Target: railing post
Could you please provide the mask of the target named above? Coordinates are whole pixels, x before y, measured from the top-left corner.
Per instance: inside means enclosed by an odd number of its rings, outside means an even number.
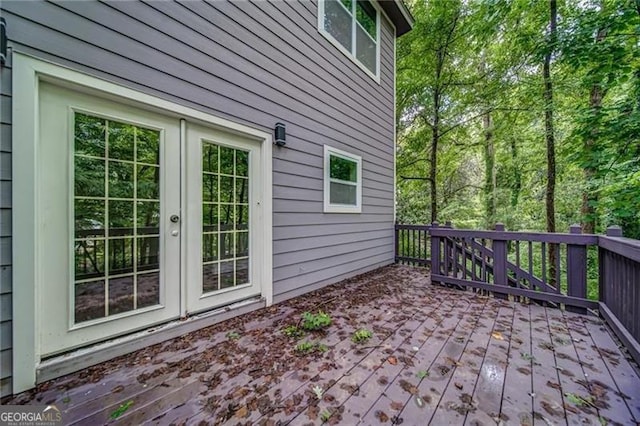
[[[618,226],[609,226],[606,231],[606,235],[610,237],[623,237],[622,228]]]
[[[397,220],[394,226],[394,262],[398,264],[399,256],[399,232],[398,225]]]
[[[587,295],[587,246],[567,244],[567,272],[568,294],[570,296],[586,299]],[[578,313],[586,313],[586,308],[567,306],[567,311]],[[570,234],[581,234],[581,225],[574,224],[570,226]]]
[[[499,238],[503,238],[497,233],[493,241],[493,246],[494,262],[493,266],[494,284],[500,286],[508,286],[507,261],[507,241]],[[500,232],[504,232],[505,230],[504,224],[498,223],[495,226],[495,231]],[[507,295],[503,293],[494,293],[495,297],[506,299]]]
[[[440,238],[431,234],[431,268],[432,284],[433,282],[433,274],[441,275],[440,268],[441,263],[440,248]],[[431,229],[437,229],[439,225],[437,221],[434,221],[431,226]]]

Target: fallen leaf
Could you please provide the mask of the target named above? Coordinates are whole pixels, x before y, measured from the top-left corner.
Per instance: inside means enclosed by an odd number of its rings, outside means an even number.
[[[402,402],[392,401],[390,405],[392,410],[401,411],[404,406],[404,405]]]
[[[492,332],[491,336],[495,339],[498,340],[502,341],[505,340],[501,333],[499,332]]]
[[[460,383],[456,382],[455,384],[454,382],[455,387],[460,390],[464,389],[463,388],[463,385]]]
[[[112,389],[112,393],[118,393],[123,391],[124,390],[124,386],[122,385],[118,385],[120,386],[117,386]]]
[[[388,362],[392,365],[397,365],[397,358],[393,357],[389,357],[388,360]]]
[[[375,416],[377,417],[380,422],[385,423],[390,420],[387,414],[382,411],[379,410],[375,412]]]
[[[235,412],[235,417],[240,418],[246,418],[249,414],[249,412],[246,406],[243,406]]]

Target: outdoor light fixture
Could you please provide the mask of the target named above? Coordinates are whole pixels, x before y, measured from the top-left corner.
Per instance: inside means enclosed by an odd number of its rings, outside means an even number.
[[[274,135],[274,141],[276,145],[281,147],[286,145],[286,129],[285,124],[279,122],[275,124]]]
[[[0,63],[5,65],[7,53],[7,43],[6,26],[6,22],[4,18],[0,18]]]

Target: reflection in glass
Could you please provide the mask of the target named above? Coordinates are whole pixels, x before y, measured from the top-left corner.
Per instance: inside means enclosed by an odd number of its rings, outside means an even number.
[[[159,237],[144,237],[137,239],[138,252],[137,263],[138,272],[139,271],[154,269],[159,269]]]
[[[139,201],[137,204],[137,235],[148,234],[159,234],[160,207],[160,202],[155,202]]]
[[[96,156],[94,157],[105,157],[105,135],[106,121],[103,119],[86,115],[81,113],[75,113],[75,142],[74,147],[76,155]]]
[[[236,205],[236,230],[248,230],[249,212],[249,205]]]
[[[218,173],[218,146],[213,144],[208,143],[204,143],[203,146],[202,158],[203,166],[203,172]]]
[[[109,266],[109,275],[123,274],[133,272],[133,238],[114,238],[108,240]]]
[[[203,141],[202,146],[202,177],[203,181],[202,200],[202,259],[203,265],[202,288],[203,293],[215,291],[247,283],[249,279],[248,271],[249,261],[249,193],[250,183],[249,178],[250,163],[249,152],[222,146]]]
[[[234,260],[230,261],[220,262],[220,288],[222,289],[232,287],[234,286]]]
[[[330,179],[337,179],[352,182],[357,182],[357,162],[333,155],[330,155]]]
[[[134,161],[134,150],[135,128],[134,126],[110,121],[108,132],[109,137],[108,158],[129,161]]]
[[[151,273],[137,274],[137,309],[156,305],[160,303],[160,277],[159,272],[153,272]]]
[[[202,195],[203,201],[208,202],[218,202],[218,174],[203,174],[203,188]]]
[[[143,165],[137,165],[137,199],[159,199],[160,177],[160,168],[155,166]]]
[[[247,177],[249,173],[248,172],[248,167],[249,161],[248,157],[249,153],[245,151],[236,150],[236,168],[235,175],[240,176]]]
[[[133,235],[134,231],[133,221],[134,217],[134,201],[109,201],[109,236],[116,236]]]
[[[233,229],[234,221],[234,204],[222,204],[220,207],[220,228],[222,231],[231,230]]]
[[[218,236],[217,232],[212,234],[203,234],[203,260],[205,262],[218,260]]]
[[[236,235],[236,244],[235,257],[244,257],[248,256],[249,246],[248,232],[237,232]]]
[[[137,127],[137,138],[136,147],[137,153],[136,162],[141,163],[160,165],[160,152],[159,148],[160,144],[160,132],[155,130],[146,129]]]
[[[75,276],[77,280],[81,280],[91,278],[104,277],[105,271],[105,258],[104,253],[105,241],[98,239],[90,239],[88,238],[75,241]]]
[[[126,312],[134,309],[134,277],[132,276],[113,278],[109,279],[109,314],[112,315],[123,312]]]
[[[368,69],[373,73],[376,74],[376,44],[374,40],[372,40],[363,29],[357,26],[356,33],[356,58]]]
[[[245,284],[249,282],[249,266],[248,259],[241,259],[236,261],[236,285],[240,285]]]
[[[330,203],[334,204],[355,205],[357,204],[357,190],[356,186],[352,185],[339,183],[335,182],[330,182]]]
[[[225,232],[219,234],[220,238],[220,257],[223,259],[233,258],[234,254],[234,232]]]
[[[324,6],[325,8],[324,25],[324,29],[330,34],[344,47],[351,53],[352,43],[351,37],[352,31],[352,21],[351,14],[342,6],[338,0],[325,0]]]
[[[106,315],[105,308],[105,281],[101,280],[75,284],[74,305],[74,318],[76,323],[82,322],[104,317]]]
[[[218,204],[203,204],[203,231],[207,232],[214,231],[218,230]]]
[[[221,202],[234,202],[234,178],[229,176],[220,176],[220,192],[219,196]]]
[[[105,206],[105,202],[102,200],[88,199],[76,199],[74,208],[75,220],[75,232],[77,238],[81,238],[97,236],[104,236]]]
[[[220,173],[223,174],[234,175],[234,149],[226,147],[219,147],[220,153]]]
[[[105,160],[75,156],[74,185],[75,196],[88,197],[104,197],[105,193]]]
[[[75,321],[80,322],[116,314],[159,303],[159,235],[160,209],[159,194],[160,169],[159,164],[160,142],[160,132],[110,120],[90,116],[76,112],[74,128],[74,217],[75,239],[74,243]],[[97,278],[101,280],[88,282],[77,281]],[[138,234],[147,236],[135,239]],[[150,273],[139,274],[142,270]]]
[[[209,264],[203,264],[203,293],[205,293],[218,290],[218,263],[213,263]]]
[[[236,178],[236,194],[235,203],[243,203],[245,204],[249,202],[248,179],[240,178]]]

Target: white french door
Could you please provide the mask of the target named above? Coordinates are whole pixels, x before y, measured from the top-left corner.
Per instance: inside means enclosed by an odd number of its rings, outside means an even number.
[[[260,238],[262,221],[260,183],[261,141],[188,122],[170,116],[41,81],[40,86],[37,204],[41,219],[37,232],[40,285],[36,290],[40,328],[39,355],[48,356],[138,330],[188,314],[227,304],[261,293],[260,276],[263,266],[261,255],[265,248]]]
[[[262,267],[260,253],[264,252],[263,241],[259,236],[263,221],[261,208],[260,177],[261,142],[193,123],[187,123],[186,172],[186,223],[188,223],[185,248],[186,268],[186,303],[188,312],[200,311],[261,294],[260,271]]]

